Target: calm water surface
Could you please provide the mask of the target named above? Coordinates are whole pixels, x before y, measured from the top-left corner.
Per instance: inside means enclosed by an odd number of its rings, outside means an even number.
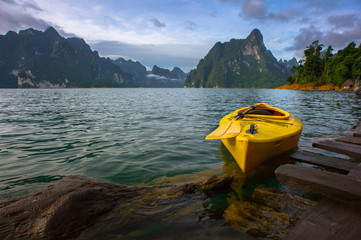
[[[33,191],[69,175],[79,174],[100,180],[123,184],[132,184],[147,183],[159,177],[170,177],[182,174],[194,173],[212,168],[223,163],[219,148],[219,141],[205,141],[205,136],[215,129],[222,117],[238,108],[262,102],[284,109],[297,117],[303,122],[304,128],[299,145],[301,149],[310,148],[312,140],[322,138],[332,138],[353,125],[361,116],[361,99],[356,99],[352,93],[258,89],[94,89],[30,90],[0,89],[0,199]]]

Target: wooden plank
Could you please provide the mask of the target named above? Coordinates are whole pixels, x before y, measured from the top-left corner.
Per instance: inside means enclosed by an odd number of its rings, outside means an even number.
[[[361,132],[357,132],[359,133],[354,133],[353,136],[356,137],[361,137]]]
[[[361,179],[361,162],[357,167],[350,171],[348,175],[349,176]]]
[[[276,169],[275,173],[278,180],[279,181],[291,186],[307,190],[312,192],[318,194],[322,195],[328,198],[335,199],[342,201],[345,201],[349,203],[361,203],[361,179],[356,178],[336,173],[323,171],[316,169],[304,167],[292,164],[285,164]]]
[[[333,200],[324,199],[294,228],[286,236],[283,240],[303,240],[326,239],[337,239],[350,240],[359,239],[361,235],[361,209],[358,205],[347,204]],[[355,168],[347,176],[361,178],[361,163]]]
[[[317,142],[312,144],[313,147],[315,147],[343,154],[357,158],[361,158],[361,146],[356,145],[352,144],[348,144],[339,142],[327,141],[320,141],[322,142]]]
[[[334,140],[336,141],[343,142],[352,144],[361,145],[361,138],[359,137],[345,137],[343,138],[338,138]]]
[[[325,199],[318,204],[300,223],[287,234],[284,240],[312,240],[316,239],[321,240],[327,239],[332,240],[351,240],[360,239],[361,233],[361,208],[349,204],[345,204],[332,200],[327,200]]]
[[[289,156],[291,157],[290,158],[298,161],[307,163],[319,166],[332,168],[348,172],[357,167],[358,163],[351,162],[346,160],[338,159],[333,158],[313,153],[301,151],[298,151]]]

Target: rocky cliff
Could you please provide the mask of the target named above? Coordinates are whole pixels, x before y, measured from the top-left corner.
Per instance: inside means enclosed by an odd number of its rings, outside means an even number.
[[[134,79],[128,74],[112,63],[110,59],[101,58],[96,51],[92,51],[82,38],[62,38],[54,28],[50,27],[44,32],[31,29],[24,30],[17,33],[10,31],[5,35],[0,35],[0,87],[23,88],[54,88],[77,87],[117,87],[130,86],[134,85]]]
[[[228,88],[239,88],[258,87],[271,88],[286,84],[287,71],[284,63],[278,62],[271,52],[265,48],[262,34],[258,29],[254,29],[246,39],[233,39],[226,43],[217,42],[205,57],[199,61],[197,68],[191,71],[188,76],[185,83],[185,87],[206,87],[215,88],[219,87]]]
[[[61,88],[84,87],[183,87],[186,75],[182,70],[176,67],[171,71],[156,67],[157,73],[149,72],[141,63],[121,58],[114,60],[107,58],[99,57],[98,51],[92,51],[89,45],[82,38],[67,38],[61,37],[53,27],[49,27],[46,31],[42,32],[37,30],[31,29],[23,30],[18,33],[10,31],[5,35],[0,35],[0,88]],[[165,72],[167,76],[162,73]]]
[[[186,74],[178,67],[174,67],[171,71],[167,69],[161,68],[154,64],[152,71],[147,71],[146,67],[139,62],[138,61],[126,60],[122,58],[118,58],[117,60],[113,60],[113,63],[120,67],[123,71],[130,74],[136,83],[137,87],[183,87],[186,78]]]

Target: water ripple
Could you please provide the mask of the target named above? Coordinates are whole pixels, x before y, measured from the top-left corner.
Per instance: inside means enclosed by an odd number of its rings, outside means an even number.
[[[219,121],[222,117],[238,108],[260,102],[266,102],[273,106],[282,108],[300,118],[304,125],[304,130],[299,144],[301,148],[309,148],[311,139],[331,137],[346,129],[361,117],[361,100],[348,93],[254,89],[74,89],[52,90],[30,89],[26,90],[0,89],[0,198],[26,193],[37,189],[66,175],[82,174],[96,179],[128,184],[148,182],[162,176],[172,176],[200,171],[222,163],[218,149],[218,141],[207,141],[203,138],[218,126]]]

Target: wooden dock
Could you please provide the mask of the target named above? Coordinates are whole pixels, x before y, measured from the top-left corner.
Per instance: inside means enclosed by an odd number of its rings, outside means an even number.
[[[291,159],[328,169],[330,171],[290,164],[283,165],[276,169],[275,173],[279,181],[291,186],[303,189],[324,196],[323,200],[292,230],[288,234],[284,239],[289,240],[303,240],[343,239],[348,240],[361,239],[361,137],[361,133],[355,133],[350,137],[333,139],[333,141],[324,141],[313,143],[313,147],[324,149],[330,151],[347,155],[360,160],[360,162],[353,162],[329,157],[313,153],[298,151],[290,156]]]

